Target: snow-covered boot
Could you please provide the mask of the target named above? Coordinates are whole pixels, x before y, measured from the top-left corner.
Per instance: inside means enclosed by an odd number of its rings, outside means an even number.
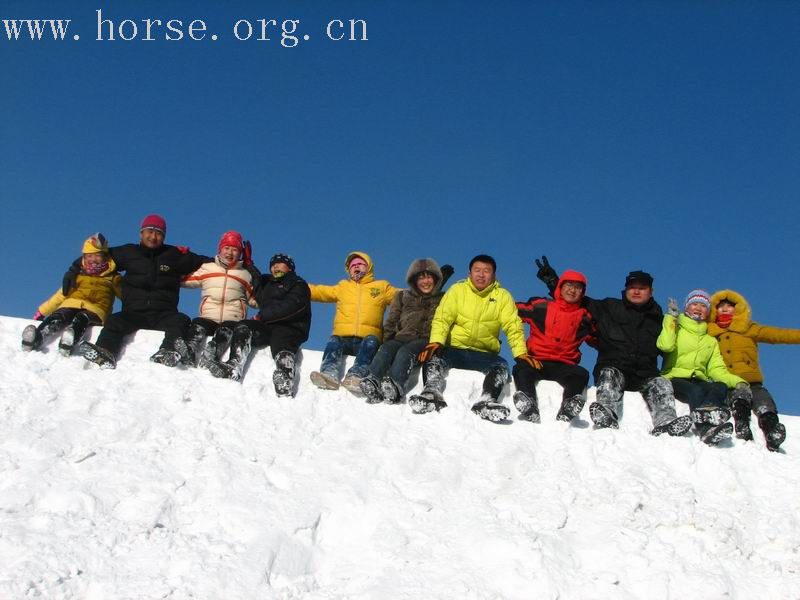
[[[751,404],[746,398],[739,397],[733,400],[732,409],[735,426],[735,434],[736,438],[748,441],[753,441],[753,435],[750,426]]]
[[[379,380],[371,374],[360,380],[360,390],[369,404],[376,404],[384,401]]]
[[[758,416],[759,425],[765,437],[768,450],[773,451],[777,451],[786,437],[786,430],[784,425],[780,423],[777,413],[773,412],[766,412]]]
[[[208,366],[209,370],[215,377],[233,379],[231,380],[240,381],[242,377],[245,364],[251,352],[252,346],[252,331],[246,326],[239,326],[235,328],[231,342],[230,355],[229,359],[225,363],[213,362]]]
[[[388,375],[381,380],[381,393],[386,404],[397,404],[402,401],[403,391],[399,385]]]
[[[562,421],[569,422],[578,416],[582,410],[585,403],[584,395],[578,394],[569,398],[565,398],[562,402],[559,410],[555,419]]]
[[[201,347],[207,336],[208,332],[202,324],[198,323],[192,323],[189,328],[185,340],[186,344],[191,354],[195,357],[195,361],[192,366],[197,366],[201,356]]]
[[[277,396],[292,396],[294,386],[295,370],[295,355],[286,349],[278,353],[275,358],[276,369],[273,373],[273,382]]]
[[[181,359],[181,355],[178,351],[164,347],[160,347],[150,358],[150,361],[159,364],[169,367],[173,367],[177,366]]]
[[[37,350],[42,346],[43,338],[39,329],[36,325],[30,324],[24,328],[22,335],[21,346],[22,350],[28,352],[33,350]]]
[[[709,406],[703,406],[695,409],[691,411],[692,420],[696,427],[706,424],[712,426],[720,425],[728,421],[731,416],[731,411],[725,407]]]
[[[409,397],[408,404],[414,414],[423,414],[435,411],[440,411],[448,406],[440,392],[433,389],[424,389],[420,394]]]
[[[113,354],[103,347],[85,341],[80,344],[78,351],[86,360],[97,365],[101,368],[106,369],[116,369],[116,360]]]
[[[219,327],[206,345],[198,360],[198,366],[201,368],[208,368],[211,363],[222,361],[222,357],[230,345],[233,334],[233,330],[228,327]]]
[[[598,402],[592,402],[589,407],[590,416],[594,424],[597,429],[608,428],[618,429],[619,427],[617,418],[613,410]]]
[[[691,428],[693,423],[691,417],[685,414],[684,416],[678,417],[653,428],[650,433],[654,436],[658,436],[664,433],[666,433],[672,436],[681,436],[688,432]]]
[[[538,402],[536,396],[532,397],[523,391],[516,391],[513,396],[513,402],[516,408],[519,412],[519,419],[526,420],[535,423],[540,423],[540,415],[538,407]]]
[[[361,397],[363,392],[362,391],[360,385],[362,378],[357,375],[353,374],[347,374],[343,380],[340,385],[356,396]]]
[[[482,419],[494,422],[499,422],[505,420],[509,416],[510,412],[509,408],[493,399],[492,397],[484,394],[480,398],[471,408],[471,411]]]
[[[734,429],[733,424],[729,422],[723,422],[723,423],[712,425],[708,423],[704,423],[696,426],[699,434],[702,441],[708,445],[716,445],[722,441],[731,437]]]
[[[61,314],[57,312],[45,318],[38,326],[30,324],[23,330],[21,346],[24,351],[38,350],[42,345],[46,341],[63,329],[66,324]]]
[[[59,352],[64,356],[70,356],[73,349],[80,344],[85,333],[90,323],[90,318],[85,312],[78,312],[75,316],[70,324],[63,332],[59,342]]]
[[[340,386],[338,379],[331,375],[323,372],[314,371],[310,373],[310,378],[312,382],[317,388],[325,390],[338,390]]]

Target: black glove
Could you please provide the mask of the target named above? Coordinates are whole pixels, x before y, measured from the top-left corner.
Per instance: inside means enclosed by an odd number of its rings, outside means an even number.
[[[440,288],[444,286],[447,281],[451,278],[454,273],[454,269],[452,265],[448,264],[444,264],[440,269],[442,276],[442,280]]]
[[[546,284],[548,288],[551,292],[554,291],[558,283],[559,277],[557,273],[550,265],[546,256],[542,255],[541,259],[536,259],[535,263],[538,268],[536,277]]]
[[[62,281],[62,292],[65,297],[76,287],[77,281],[77,276],[79,275],[81,268],[81,259],[77,258],[71,265],[64,275]]]

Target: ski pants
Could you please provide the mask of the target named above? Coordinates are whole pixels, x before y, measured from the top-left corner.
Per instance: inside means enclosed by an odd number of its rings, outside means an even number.
[[[680,378],[675,378],[671,380],[676,398],[681,401],[687,403],[692,411],[702,407],[724,407],[726,404],[728,387],[724,384],[719,382],[710,382],[694,378],[690,379]]]
[[[333,335],[329,340],[324,350],[320,372],[338,380],[341,378],[341,372],[343,368],[345,355],[352,355],[356,357],[353,365],[346,374],[362,378],[369,374],[369,366],[380,345],[380,340],[375,336],[358,337],[352,336],[337,336]]]
[[[482,387],[482,395],[487,396],[493,401],[498,400],[509,375],[508,362],[497,354],[457,348],[445,346],[440,352],[426,363],[423,373],[426,389],[431,389],[440,393],[444,391],[447,370],[451,368],[478,371],[485,375]]]
[[[643,378],[635,374],[625,373],[614,367],[603,367],[595,376],[596,394],[596,402],[612,410],[618,420],[622,418],[623,408],[623,396],[625,391],[640,392],[650,412],[654,427],[658,427],[666,424],[677,418],[675,407],[675,397],[672,383],[666,378],[659,376],[647,378]]]
[[[542,369],[536,369],[524,362],[514,364],[513,375],[516,389],[525,393],[532,398],[536,398],[536,383],[541,380],[548,380],[557,382],[563,389],[562,398],[566,399],[583,394],[589,380],[589,372],[581,366],[554,361],[541,361]]]
[[[417,356],[427,343],[427,339],[419,339],[405,342],[393,339],[383,343],[378,350],[369,367],[370,374],[379,380],[388,374],[400,390],[404,389],[410,375],[417,363]]]
[[[123,311],[110,315],[97,340],[97,345],[109,351],[116,357],[121,347],[124,337],[140,329],[147,329],[164,331],[166,336],[159,347],[173,350],[175,341],[179,338],[185,338],[191,319],[186,315],[177,311]]]

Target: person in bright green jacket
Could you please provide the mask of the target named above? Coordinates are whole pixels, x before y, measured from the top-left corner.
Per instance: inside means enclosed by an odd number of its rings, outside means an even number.
[[[421,393],[408,399],[413,412],[418,414],[440,410],[447,406],[443,396],[446,369],[453,368],[481,371],[485,376],[480,397],[471,410],[482,418],[493,421],[505,420],[510,411],[498,400],[509,374],[508,362],[499,355],[500,347],[499,333],[501,329],[505,332],[513,356],[524,360],[527,355],[523,330],[514,299],[496,280],[496,262],[490,255],[477,255],[469,264],[469,278],[453,284],[442,299],[434,315],[428,344],[418,357],[419,362],[424,363],[423,374],[425,385]]]
[[[715,444],[731,435],[734,427],[729,421],[731,413],[726,407],[728,389],[734,389],[733,395],[746,397],[750,395],[749,383],[727,370],[716,339],[707,333],[707,320],[710,310],[710,296],[703,290],[692,290],[684,301],[684,311],[680,315],[675,299],[669,298],[668,312],[664,317],[662,330],[657,340],[657,346],[665,355],[662,371],[662,375],[671,381],[677,399],[688,403],[696,431],[703,441],[709,444]]]

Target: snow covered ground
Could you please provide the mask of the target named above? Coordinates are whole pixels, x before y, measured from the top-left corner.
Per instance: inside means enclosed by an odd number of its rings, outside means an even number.
[[[800,598],[800,417],[783,417],[789,433],[781,454],[768,453],[759,430],[755,442],[732,441],[719,448],[707,448],[695,438],[651,438],[649,417],[639,395],[629,394],[620,431],[593,430],[585,408],[580,423],[570,425],[554,421],[560,390],[556,385],[540,386],[543,422],[539,425],[513,420],[504,425],[481,421],[467,410],[480,388],[479,374],[453,371],[445,395],[451,406],[439,414],[413,415],[407,406],[368,405],[344,391],[325,392],[314,389],[306,376],[319,365],[320,353],[307,350],[297,398],[276,398],[271,382],[272,360],[263,349],[255,356],[242,384],[214,379],[206,371],[169,369],[146,361],[161,339],[157,332],[139,332],[113,372],[84,368],[84,359],[59,357],[54,344],[46,352],[22,354],[18,341],[26,320],[0,317],[0,598],[177,598],[595,598],[701,599]]]

